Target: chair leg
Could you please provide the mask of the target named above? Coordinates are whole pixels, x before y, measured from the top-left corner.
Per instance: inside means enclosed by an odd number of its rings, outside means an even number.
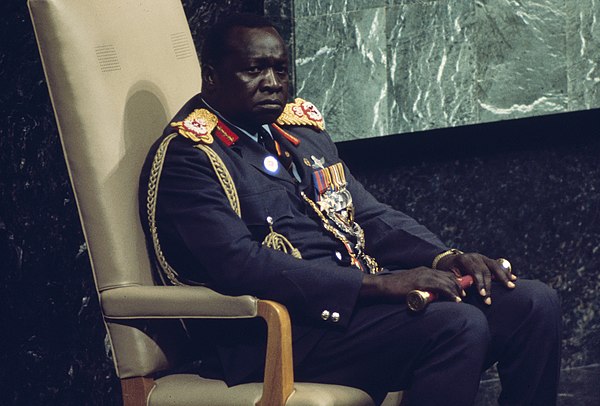
[[[146,406],[149,394],[154,386],[154,381],[152,378],[144,377],[135,377],[129,378],[121,379],[123,402],[123,406]]]

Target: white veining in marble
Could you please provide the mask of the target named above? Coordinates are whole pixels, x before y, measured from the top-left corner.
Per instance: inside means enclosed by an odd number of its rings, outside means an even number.
[[[381,34],[385,29],[385,8],[371,8],[357,12],[337,13],[321,16],[300,18],[296,20],[296,34],[298,46],[296,50],[296,83],[297,95],[310,100],[322,110],[326,118],[326,125],[336,140],[351,139],[388,133],[388,112],[386,74],[387,59],[385,39]]]
[[[324,112],[334,139],[343,140],[415,131],[600,107],[600,28],[597,20],[600,13],[599,0],[434,0],[420,1],[398,0],[295,0],[296,87],[298,95],[316,103]]]
[[[533,0],[517,2],[504,0],[486,0],[479,2],[477,21],[488,21],[487,26],[478,26],[477,59],[478,70],[477,75],[478,91],[477,100],[480,108],[479,121],[493,121],[505,118],[513,118],[566,111],[568,107],[568,83],[567,78],[565,13],[564,0]]]
[[[531,113],[541,108],[547,112],[559,112],[564,110],[564,106],[553,101],[544,96],[527,105],[521,104],[517,104],[513,105],[508,108],[500,108],[480,102],[480,106],[490,112],[499,115],[512,115],[515,113]]]
[[[600,106],[600,27],[597,22],[600,14],[600,2],[596,0],[582,0],[575,2],[567,2],[566,6],[567,14],[567,52],[569,84],[569,108],[573,110],[594,108]]]

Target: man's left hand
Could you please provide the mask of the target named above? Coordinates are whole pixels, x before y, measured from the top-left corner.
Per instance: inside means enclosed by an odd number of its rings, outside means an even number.
[[[491,296],[491,282],[493,278],[512,290],[515,286],[514,282],[517,278],[511,271],[510,266],[506,267],[498,260],[491,259],[479,253],[460,253],[458,254],[448,255],[442,258],[438,263],[436,268],[444,271],[457,271],[462,275],[472,275],[476,288],[486,304],[490,305],[492,301]]]

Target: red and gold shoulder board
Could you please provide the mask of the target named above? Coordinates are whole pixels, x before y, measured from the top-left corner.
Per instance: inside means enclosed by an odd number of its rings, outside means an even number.
[[[182,121],[178,122],[171,122],[171,127],[177,128],[179,133],[185,137],[190,139],[195,142],[200,142],[204,144],[212,144],[214,140],[212,134],[213,131],[218,123],[218,118],[211,112],[205,109],[196,109]]]
[[[286,105],[282,113],[276,121],[277,124],[285,126],[287,125],[302,126],[309,126],[319,131],[324,130],[325,126],[323,116],[315,106],[310,102],[297,97],[294,102]]]

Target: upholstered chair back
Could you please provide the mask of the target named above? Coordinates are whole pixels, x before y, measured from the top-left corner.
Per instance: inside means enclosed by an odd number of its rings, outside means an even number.
[[[97,288],[100,293],[119,287],[155,284],[138,213],[138,181],[141,167],[151,144],[157,139],[169,119],[186,100],[199,91],[201,84],[200,66],[180,0],[30,0],[29,5],[69,172],[77,203]],[[107,323],[118,374],[121,378],[144,375],[172,366],[178,349],[182,344],[179,335],[182,331],[176,319],[151,322],[125,320]]]

